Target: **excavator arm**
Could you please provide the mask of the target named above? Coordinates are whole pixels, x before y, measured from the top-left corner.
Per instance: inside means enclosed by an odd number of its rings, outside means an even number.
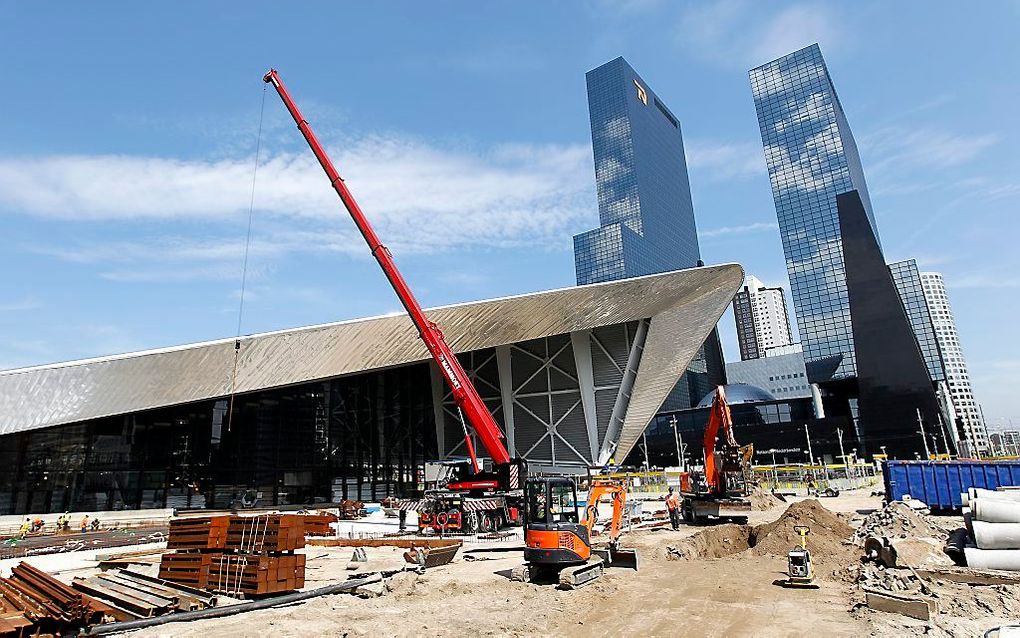
[[[718,479],[721,468],[716,457],[716,442],[719,430],[723,430],[727,446],[734,448],[739,447],[734,439],[730,409],[726,400],[724,387],[720,386],[716,388],[716,395],[712,403],[710,410],[709,420],[705,430],[703,440],[705,460],[705,480],[710,491],[718,488]]]
[[[620,483],[614,480],[600,479],[594,479],[591,486],[585,511],[585,516],[581,523],[587,528],[590,537],[597,518],[596,513],[599,502],[604,497],[609,495],[612,499],[612,517],[609,528],[610,546],[616,546],[622,530],[623,519],[625,514],[626,490]]]

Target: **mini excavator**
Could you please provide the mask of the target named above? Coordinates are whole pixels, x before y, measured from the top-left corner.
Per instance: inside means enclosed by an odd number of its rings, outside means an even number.
[[[556,575],[560,588],[573,589],[590,583],[602,576],[606,567],[618,567],[638,569],[638,556],[635,550],[622,548],[619,541],[625,514],[626,489],[621,481],[605,477],[592,477],[583,519],[579,520],[576,485],[572,479],[557,477],[534,477],[526,480],[524,521],[525,543],[524,556],[526,563],[512,571],[512,580],[529,582]],[[592,537],[599,514],[598,507],[601,500],[606,497],[610,498],[612,505],[612,517],[609,524],[609,540],[605,547],[593,548]]]

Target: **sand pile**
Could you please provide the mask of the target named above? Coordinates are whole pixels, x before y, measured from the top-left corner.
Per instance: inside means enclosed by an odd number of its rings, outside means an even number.
[[[883,508],[868,515],[854,533],[854,541],[861,545],[869,536],[880,537],[884,536],[891,540],[913,538],[934,538],[941,542],[947,538],[948,533],[929,517],[916,511],[904,503],[898,501],[894,501]]]
[[[795,531],[795,526],[804,525],[810,528],[807,544],[813,559],[834,566],[854,561],[859,551],[847,542],[852,534],[852,528],[835,514],[822,506],[813,498],[789,506],[781,517],[774,522],[754,527],[744,525],[724,524],[710,527],[667,547],[667,558],[671,560],[688,559],[720,558],[748,551],[759,556],[786,557],[789,550],[799,545],[801,536]]]
[[[853,532],[852,528],[835,514],[821,505],[816,499],[808,499],[789,506],[782,516],[774,522],[754,527],[751,540],[752,552],[757,555],[786,556],[789,550],[800,544],[800,535],[794,530],[795,526],[803,525],[810,528],[807,545],[813,559],[831,559],[845,560],[856,551],[845,544]]]
[[[679,560],[697,558],[719,558],[739,553],[748,549],[752,528],[746,525],[722,524],[701,531],[673,545],[667,546],[667,560]]]
[[[753,511],[767,511],[784,503],[769,491],[759,486],[755,486],[749,498],[751,502]]]

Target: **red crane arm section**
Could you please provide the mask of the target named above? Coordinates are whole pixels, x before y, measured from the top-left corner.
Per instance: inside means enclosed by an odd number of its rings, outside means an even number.
[[[438,326],[428,319],[396,266],[388,249],[382,244],[312,130],[294,102],[275,69],[271,69],[262,79],[275,88],[344,205],[351,216],[418,331],[421,338],[452,391],[453,398],[475,430],[495,464],[507,464],[511,459],[502,441],[504,435],[490,413],[455,355],[446,343]]]

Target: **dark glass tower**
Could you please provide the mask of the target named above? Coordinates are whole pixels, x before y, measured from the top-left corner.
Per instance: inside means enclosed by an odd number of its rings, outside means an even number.
[[[946,381],[943,358],[936,337],[932,316],[924,295],[923,286],[916,260],[910,259],[889,264],[889,269],[906,312],[926,365],[933,384]]]
[[[681,128],[678,120],[648,85],[623,58],[619,57],[587,73],[586,77],[597,188],[600,227],[574,236],[576,278],[579,285],[608,281],[698,266],[701,262]],[[681,409],[693,406],[716,385],[725,382],[721,344],[714,330],[663,408]]]
[[[859,191],[872,232],[880,243],[857,147],[818,46],[815,44],[751,70],[750,78],[778,219],[801,341],[807,363],[839,355],[841,360],[833,375],[837,379],[857,376],[857,368],[836,200],[838,194],[853,190]],[[812,378],[811,382],[822,382],[830,379]]]
[[[586,73],[597,187],[600,227],[574,236],[575,267],[578,285],[614,280],[698,266],[700,255],[681,130],[677,119],[623,58],[619,57]]]
[[[751,70],[750,78],[776,209],[809,380],[821,385],[828,403],[856,405],[855,432],[859,448],[870,454],[885,446],[891,455],[909,458],[924,446],[917,419],[921,418],[932,432],[937,425],[938,411],[932,381],[937,372],[933,367],[926,337],[918,336],[907,307],[912,297],[903,298],[893,275],[909,274],[886,265],[857,147],[818,46],[812,45]]]

